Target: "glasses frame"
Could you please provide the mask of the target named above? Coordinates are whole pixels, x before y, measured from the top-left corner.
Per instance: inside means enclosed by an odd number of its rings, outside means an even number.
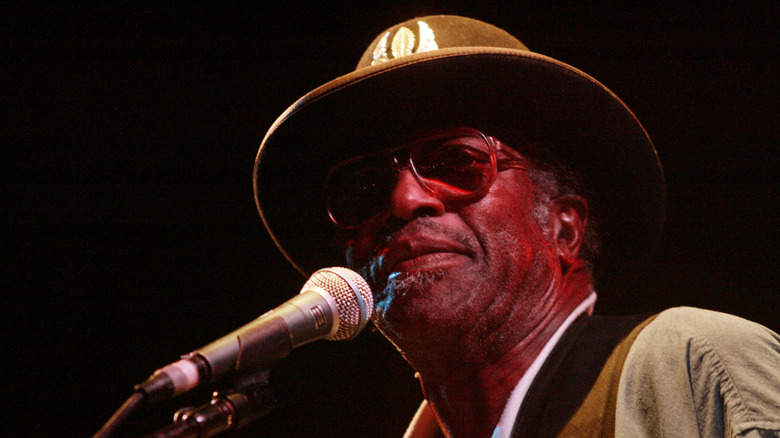
[[[334,172],[355,162],[370,157],[388,157],[388,162],[393,168],[395,179],[402,170],[409,168],[417,183],[429,194],[445,202],[451,202],[455,201],[467,203],[484,196],[495,182],[498,172],[509,169],[527,169],[523,155],[493,137],[471,128],[458,128],[454,130],[442,131],[416,139],[404,145],[374,153],[366,154],[342,161],[332,166],[327,175],[323,187],[323,193],[329,218],[338,227],[342,229],[353,229],[359,227],[379,212],[373,214],[356,224],[350,225],[344,225],[336,219],[331,209],[328,194],[329,186],[328,182]],[[442,192],[431,187],[427,179],[420,175],[413,159],[414,154],[410,152],[443,138],[455,138],[465,136],[479,136],[487,147],[490,157],[490,174],[488,179],[479,190],[463,195],[444,196]],[[497,155],[501,151],[510,158],[501,158]],[[395,180],[390,189],[396,184]]]

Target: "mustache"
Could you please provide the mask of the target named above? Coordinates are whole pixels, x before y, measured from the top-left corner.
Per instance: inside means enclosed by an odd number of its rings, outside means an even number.
[[[458,230],[454,230],[427,216],[423,216],[415,219],[407,223],[402,227],[396,228],[384,234],[377,244],[375,251],[392,246],[394,242],[418,234],[438,235],[460,244],[469,249],[475,249],[478,245],[473,236]]]

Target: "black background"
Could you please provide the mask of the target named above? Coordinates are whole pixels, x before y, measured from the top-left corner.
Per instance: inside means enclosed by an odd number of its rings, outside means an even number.
[[[331,6],[296,1],[264,6],[250,4],[158,6],[140,4],[61,6],[38,3],[2,7],[3,99],[4,190],[3,273],[5,379],[3,433],[24,436],[90,436],[151,371],[247,322],[296,293],[304,281],[282,258],[265,234],[253,203],[251,171],[258,144],[275,117],[305,92],[352,69],[368,43],[386,27],[415,16],[436,13],[461,14],[488,21],[517,36],[532,49],[579,67],[607,85],[632,108],[653,138],[668,179],[668,221],[664,239],[640,286],[617,300],[602,299],[602,313],[655,310],[674,305],[692,305],[733,313],[779,329],[775,280],[777,207],[773,173],[777,166],[776,8],[727,4],[665,1],[643,6],[614,2],[574,6],[552,2],[413,5],[397,2]],[[400,436],[421,397],[412,371],[378,334],[366,331],[354,342],[318,342],[292,352],[271,374],[278,399],[276,410],[248,430],[255,436]],[[135,435],[163,426],[177,407],[208,402],[207,390],[145,412],[129,430]]]

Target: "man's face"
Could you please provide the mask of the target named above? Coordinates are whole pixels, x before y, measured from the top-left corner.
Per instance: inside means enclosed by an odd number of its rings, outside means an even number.
[[[557,270],[554,249],[534,212],[537,204],[535,186],[524,169],[510,169],[498,172],[495,182],[484,196],[466,203],[444,201],[422,188],[410,169],[401,169],[386,209],[350,232],[347,247],[347,264],[362,273],[370,282],[375,294],[375,323],[395,343],[404,345],[453,339],[473,332],[488,334],[510,321],[525,318],[541,308]]]

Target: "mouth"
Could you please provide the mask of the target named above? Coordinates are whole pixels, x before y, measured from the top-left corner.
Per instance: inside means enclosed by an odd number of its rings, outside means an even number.
[[[390,266],[389,271],[395,273],[412,273],[416,272],[440,270],[462,262],[465,255],[457,252],[432,252],[401,260]]]
[[[418,272],[442,270],[459,264],[471,258],[467,246],[443,236],[418,234],[411,235],[406,235],[389,241],[387,247],[383,248],[379,256],[381,263],[381,277],[385,278],[394,273],[408,274]]]

